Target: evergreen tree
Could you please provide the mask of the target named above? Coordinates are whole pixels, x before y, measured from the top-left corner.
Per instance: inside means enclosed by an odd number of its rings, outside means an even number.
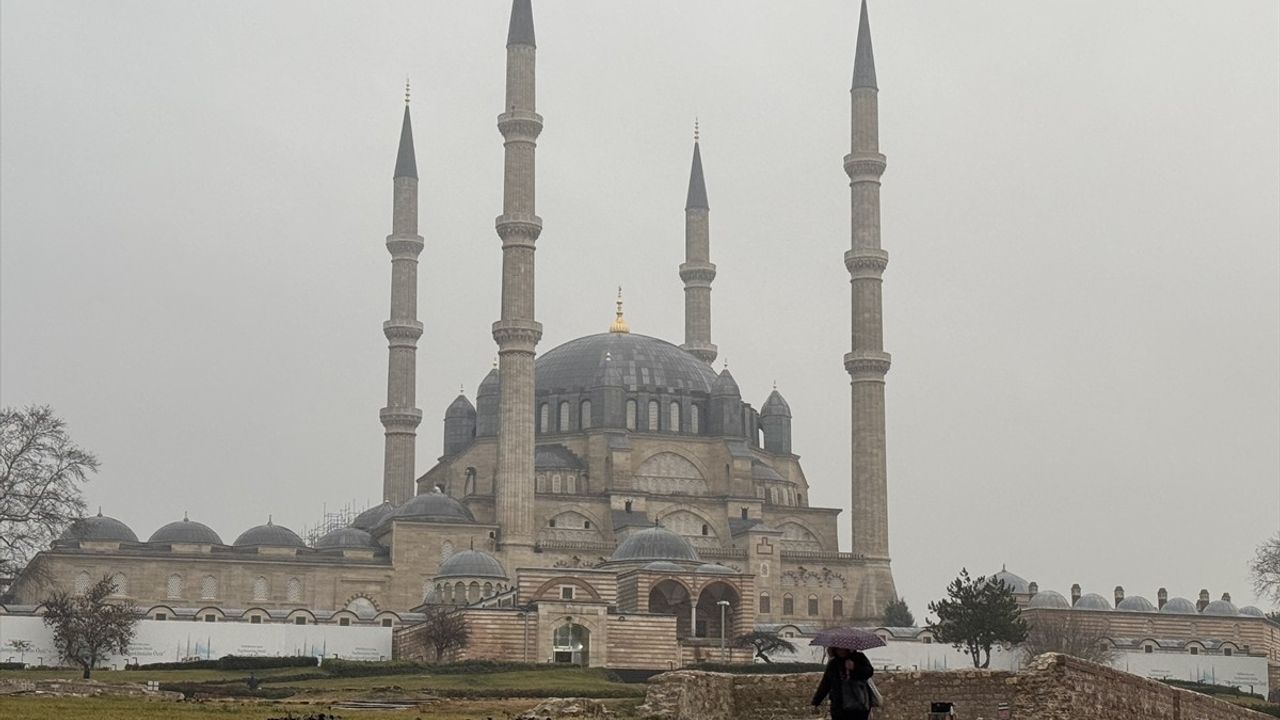
[[[915,620],[904,598],[898,598],[888,604],[884,610],[884,624],[888,627],[915,627]]]
[[[929,623],[929,627],[941,642],[950,644],[969,655],[976,668],[989,667],[991,647],[998,643],[1022,643],[1027,637],[1028,627],[1021,617],[1012,589],[1001,580],[995,580],[980,576],[974,580],[963,567],[960,574],[947,588],[948,597],[929,604],[928,608],[938,619]]]

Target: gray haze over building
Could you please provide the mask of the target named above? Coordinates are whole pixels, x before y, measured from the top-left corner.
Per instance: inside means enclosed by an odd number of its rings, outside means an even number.
[[[1048,588],[1193,595],[1202,587],[1251,599],[1245,565],[1257,543],[1280,527],[1280,12],[1277,2],[879,2],[871,4],[880,95],[883,201],[885,347],[894,357],[887,385],[890,539],[897,585],[919,616],[962,565],[982,573],[1007,567]],[[440,453],[443,410],[462,385],[471,398],[496,354],[489,326],[498,318],[502,144],[494,123],[502,92],[507,2],[3,2],[0,15],[0,403],[50,403],[104,463],[87,497],[144,536],[186,511],[230,538],[267,518],[296,528],[317,520],[323,507],[381,498],[385,387],[391,186],[406,74],[411,77],[421,205],[419,408],[418,473]],[[539,145],[538,350],[609,327],[619,284],[632,331],[681,342],[684,204],[694,117],[701,120],[715,278],[713,342],[757,408],[775,380],[794,410],[794,440],[813,488],[811,504],[849,508],[849,379],[841,360],[849,348],[848,206],[849,86],[858,11],[854,3],[538,2]]]

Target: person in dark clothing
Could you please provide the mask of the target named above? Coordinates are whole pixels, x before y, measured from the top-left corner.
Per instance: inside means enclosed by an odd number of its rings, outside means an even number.
[[[819,707],[825,697],[830,696],[830,713],[832,720],[868,720],[872,712],[843,710],[842,691],[845,681],[850,679],[865,682],[873,677],[874,669],[869,659],[863,653],[842,648],[831,648],[829,660],[811,703],[815,708]]]

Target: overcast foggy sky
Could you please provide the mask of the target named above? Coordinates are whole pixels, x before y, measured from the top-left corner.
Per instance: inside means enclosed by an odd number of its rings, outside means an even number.
[[[895,361],[887,380],[891,544],[896,582],[918,617],[964,564],[977,573],[1007,567],[1046,588],[1154,595],[1158,586],[1191,598],[1203,587],[1251,603],[1245,562],[1280,523],[1280,5],[1273,1],[874,2],[870,8],[880,92],[883,199],[885,342]],[[2,2],[0,16],[0,403],[50,403],[103,464],[86,497],[145,536],[186,511],[230,540],[268,515],[296,529],[318,520],[324,505],[380,500],[386,367],[391,183],[406,74],[411,76],[421,199],[419,394],[419,474],[440,454],[443,410],[462,384],[471,398],[496,353],[489,326],[498,317],[502,143],[494,121],[502,107],[508,2]],[[608,327],[619,283],[633,331],[682,342],[683,211],[694,115],[701,117],[711,219],[714,338],[749,400],[759,408],[775,379],[795,413],[794,432],[816,505],[843,507],[841,549],[848,550],[849,382],[841,357],[849,348],[849,191],[840,162],[849,148],[849,84],[856,28],[856,3],[537,2],[538,108],[547,122],[538,147],[538,318],[545,326],[540,351]]]

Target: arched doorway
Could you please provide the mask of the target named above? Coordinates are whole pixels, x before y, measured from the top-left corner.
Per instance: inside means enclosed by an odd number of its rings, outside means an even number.
[[[738,591],[728,583],[717,581],[706,585],[699,594],[695,614],[695,628],[697,637],[713,638],[717,639],[721,637],[722,600],[728,604],[723,607],[724,629],[724,637],[729,641],[733,639],[735,617],[739,611],[741,602]]]
[[[675,615],[677,620],[677,638],[685,638],[691,636],[691,614],[692,604],[691,597],[687,588],[676,580],[666,579],[655,584],[650,591],[648,601],[648,612],[658,614]]]
[[[587,666],[589,662],[589,655],[590,633],[586,627],[572,623],[566,623],[553,630],[553,662],[560,664],[569,664]]]

